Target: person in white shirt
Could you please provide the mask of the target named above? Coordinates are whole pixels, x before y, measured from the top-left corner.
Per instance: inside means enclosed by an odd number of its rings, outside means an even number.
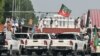
[[[86,32],[86,28],[83,26],[80,28],[81,34],[85,34]]]
[[[6,39],[10,40],[11,38],[12,40],[12,35],[13,35],[11,31],[9,30],[7,30],[6,33]]]
[[[7,25],[6,32],[6,39],[12,39],[12,33],[13,35],[12,31],[13,33],[12,26],[9,21],[7,21]]]
[[[55,27],[58,27],[58,21],[59,20],[55,19]]]
[[[89,37],[87,33],[84,34],[84,39],[87,40],[89,40]]]
[[[44,28],[43,24],[43,20],[42,19],[39,21],[39,25],[38,30],[39,28],[41,32],[43,32],[43,28]]]
[[[12,30],[9,28],[7,28],[6,33],[6,39],[12,39],[12,34],[13,36]]]

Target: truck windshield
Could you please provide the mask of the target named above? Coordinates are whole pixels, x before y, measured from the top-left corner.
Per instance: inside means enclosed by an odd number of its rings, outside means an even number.
[[[48,39],[49,38],[47,34],[34,34],[33,37],[33,39]]]
[[[56,39],[74,39],[74,35],[72,34],[56,34]]]
[[[15,36],[14,34],[15,38],[27,38],[28,40],[29,36],[28,38],[27,34],[15,34]]]

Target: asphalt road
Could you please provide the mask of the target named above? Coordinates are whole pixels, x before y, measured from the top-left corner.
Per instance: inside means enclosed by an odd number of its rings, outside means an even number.
[[[35,54],[31,55],[34,56],[48,56],[45,54],[39,55]],[[2,56],[8,56],[6,54],[2,54]],[[29,55],[19,55],[22,56],[31,56]],[[73,56],[71,55],[65,55],[68,56]],[[87,56],[91,56],[89,55],[84,55]],[[76,56],[80,56],[82,55],[78,55]],[[16,56],[18,55],[13,55]],[[61,56],[63,55],[58,55]],[[52,56],[51,54],[50,56]]]
[[[31,56],[29,55],[20,55],[23,56]],[[34,56],[39,56],[37,55],[31,55]],[[47,56],[45,55],[39,55],[42,56]],[[8,56],[6,55],[1,55],[4,56]],[[71,55],[66,55],[69,56],[73,56]],[[89,55],[84,55],[87,56],[91,56]],[[78,55],[76,56],[80,56],[82,55]],[[58,55],[61,56],[63,55]],[[15,56],[16,56],[16,55],[15,54]]]

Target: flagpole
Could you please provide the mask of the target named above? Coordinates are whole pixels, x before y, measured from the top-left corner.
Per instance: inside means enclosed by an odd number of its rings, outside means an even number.
[[[68,18],[68,19],[67,23],[68,21],[67,25],[67,29],[69,26],[69,16]]]

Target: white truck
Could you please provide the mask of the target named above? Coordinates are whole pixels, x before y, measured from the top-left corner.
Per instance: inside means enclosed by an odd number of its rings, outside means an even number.
[[[20,42],[20,47],[21,47],[20,51],[21,49],[21,54],[25,54],[25,46],[27,42],[27,39],[30,39],[31,33],[14,33],[15,38]]]
[[[32,52],[34,52],[38,55],[42,55],[42,53],[44,53],[48,54],[49,47],[51,38],[50,35],[51,34],[45,33],[35,33],[33,34],[31,39],[27,39],[27,45],[26,43],[25,47],[27,54],[33,55],[32,54]]]
[[[9,55],[10,54],[8,48],[5,46],[8,45],[7,41],[5,39],[4,33],[1,33],[0,31],[0,56],[1,56],[2,53],[7,53]],[[2,34],[3,34],[3,35],[2,36]]]
[[[72,54],[73,56],[77,56],[77,52],[79,51],[83,54],[81,55],[85,55],[84,51],[85,53],[87,46],[86,40],[85,42],[82,38],[81,38],[77,32],[69,32],[65,33],[55,34],[56,38],[52,39],[50,46],[51,51],[53,55],[54,56],[58,56],[59,51],[63,56],[67,56],[65,55],[69,53]]]
[[[16,51],[19,56],[20,54],[20,43],[21,42],[17,41],[17,39],[13,36],[9,38],[6,38],[10,36],[8,36],[3,39],[1,39],[0,46],[0,54],[4,53],[3,52],[7,53],[8,56],[12,56],[13,55],[13,51]],[[0,38],[1,38],[1,37],[0,36]]]

